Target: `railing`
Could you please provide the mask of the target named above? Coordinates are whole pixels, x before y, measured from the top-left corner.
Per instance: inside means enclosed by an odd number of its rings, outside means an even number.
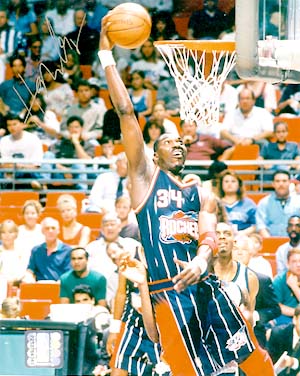
[[[68,159],[46,159],[42,161],[30,161],[23,159],[11,158],[13,159],[0,159],[0,165],[4,164],[12,164],[12,168],[4,168],[0,169],[0,184],[1,190],[17,190],[21,188],[23,190],[31,190],[30,184],[33,178],[20,178],[15,175],[25,171],[29,173],[38,172],[41,176],[38,182],[48,187],[40,191],[46,193],[48,189],[55,189],[60,190],[64,186],[69,186],[71,191],[77,189],[71,186],[81,183],[86,185],[86,192],[89,192],[98,174],[109,171],[109,164],[105,163],[100,164],[98,160]],[[263,192],[265,188],[270,186],[270,182],[272,179],[272,175],[276,167],[280,165],[287,168],[292,165],[300,166],[300,161],[290,160],[265,160],[261,161],[249,160],[229,160],[225,162],[230,169],[234,169],[236,173],[240,175],[243,180],[246,187],[247,191]],[[212,161],[190,161],[186,161],[184,174],[191,173],[195,173],[204,181],[207,177],[207,170]],[[70,179],[55,177],[55,174],[67,173],[60,170],[55,167],[57,163],[70,167],[68,173],[76,176]],[[30,169],[26,170],[17,168],[17,164],[34,163],[41,166],[37,169]],[[274,169],[266,169],[265,166],[275,166]],[[298,175],[297,170],[292,170],[291,174]],[[73,168],[75,165],[80,165],[82,169]],[[84,174],[85,178],[77,176],[79,174]],[[10,179],[6,178],[9,173]],[[95,170],[93,166],[98,166]],[[28,188],[23,186],[28,185]]]

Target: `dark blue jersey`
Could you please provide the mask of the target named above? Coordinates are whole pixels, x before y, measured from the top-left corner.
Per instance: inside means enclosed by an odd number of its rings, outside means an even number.
[[[186,184],[181,183],[169,174],[157,168],[153,177],[150,188],[143,202],[136,210],[141,236],[141,241],[145,252],[150,280],[154,281],[172,278],[179,273],[179,267],[173,262],[174,256],[183,261],[189,261],[196,255],[197,251],[199,234],[198,225],[198,215],[201,207],[199,191],[199,187],[197,183],[193,182]]]

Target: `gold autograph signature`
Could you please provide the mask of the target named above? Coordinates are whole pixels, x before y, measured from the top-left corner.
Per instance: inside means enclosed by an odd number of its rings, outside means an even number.
[[[59,65],[60,67],[56,69],[54,73],[49,70],[45,64],[41,62],[39,65],[39,75],[35,83],[36,85],[35,92],[33,93],[28,86],[23,76],[19,74],[18,77],[22,82],[25,86],[29,93],[34,100],[38,94],[43,89],[47,91],[46,85],[44,81],[43,75],[47,71],[55,81],[57,76],[64,73],[64,65],[67,61],[67,49],[75,49],[80,56],[80,51],[78,46],[81,33],[83,27],[85,23],[86,15],[85,15],[79,30],[76,42],[75,44],[73,40],[69,40],[66,36],[60,37],[62,36],[57,37],[53,29],[51,24],[47,18],[46,19],[48,29],[51,36],[55,42],[55,47],[57,52],[59,56]],[[23,99],[15,87],[14,86],[14,90],[17,95],[27,111],[27,114],[24,120],[25,124],[31,115],[31,111],[33,103],[29,106],[25,103]],[[44,111],[40,106],[40,110],[44,113]],[[44,73],[43,73],[42,69],[44,69]]]

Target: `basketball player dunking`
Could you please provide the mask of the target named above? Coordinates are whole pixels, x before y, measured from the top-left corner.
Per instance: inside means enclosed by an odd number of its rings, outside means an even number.
[[[230,300],[215,277],[204,277],[211,254],[216,251],[216,240],[215,231],[216,221],[215,214],[216,204],[214,199],[194,181],[184,184],[181,178],[186,156],[186,149],[181,139],[169,134],[162,135],[155,144],[153,162],[146,157],[142,133],[126,88],[119,75],[111,51],[113,45],[106,35],[108,16],[102,20],[99,57],[105,72],[110,95],[119,117],[125,150],[128,160],[131,185],[130,193],[133,206],[137,214],[149,275],[149,287],[153,302],[160,341],[164,352],[163,358],[170,365],[173,376],[220,375],[230,361],[236,361],[247,375],[274,375],[273,367],[267,354],[257,347],[255,340],[250,334],[250,329],[236,307]]]

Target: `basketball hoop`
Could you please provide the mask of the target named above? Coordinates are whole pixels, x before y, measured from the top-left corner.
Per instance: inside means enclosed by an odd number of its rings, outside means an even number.
[[[169,69],[171,75],[175,80],[180,102],[180,118],[189,122],[196,122],[198,129],[219,123],[219,108],[222,85],[235,64],[235,42],[231,42],[219,40],[168,40],[164,41],[156,41],[154,44],[161,54]]]

